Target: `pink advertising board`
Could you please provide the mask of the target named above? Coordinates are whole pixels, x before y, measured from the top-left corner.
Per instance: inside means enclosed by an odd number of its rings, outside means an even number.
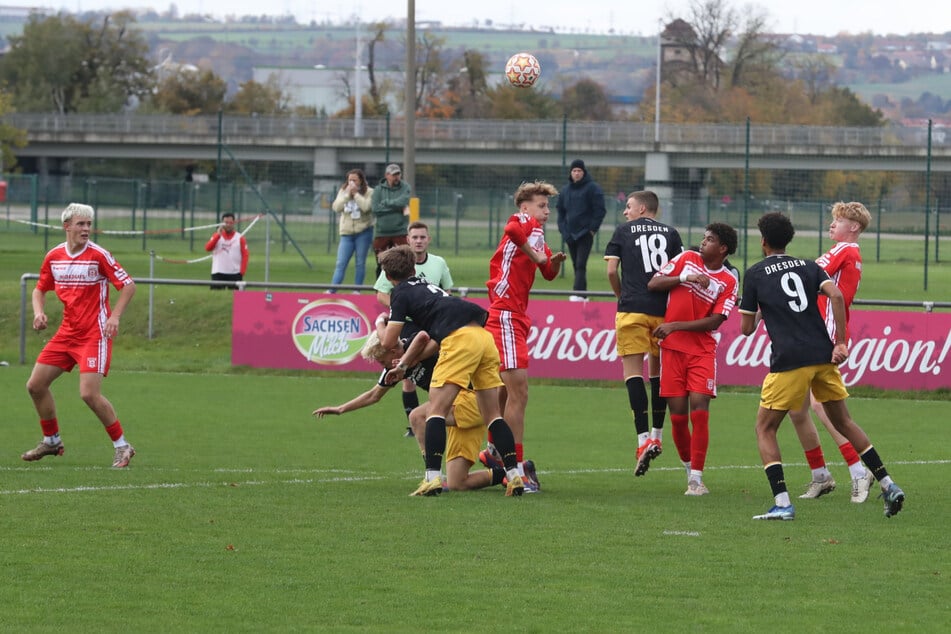
[[[342,370],[376,372],[376,367],[359,357],[359,350],[382,307],[372,295],[245,291],[234,293],[232,336],[232,364],[263,368]],[[891,389],[924,389],[951,388],[951,315],[938,313],[854,310],[851,319],[852,342],[850,358],[840,367],[847,385],[861,384]],[[530,334],[530,377],[621,380],[621,367],[615,351],[615,303],[598,301],[532,300],[529,310],[534,320]],[[768,370],[770,347],[763,325],[749,338],[739,333],[739,314],[735,312],[719,331],[718,365],[720,385],[758,385]],[[486,298],[469,298],[486,307]]]

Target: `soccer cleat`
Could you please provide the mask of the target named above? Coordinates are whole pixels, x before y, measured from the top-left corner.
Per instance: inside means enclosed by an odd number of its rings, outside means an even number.
[[[507,481],[506,486],[505,496],[509,497],[514,496],[521,496],[525,490],[525,487],[521,477],[517,475]]]
[[[479,453],[479,460],[484,466],[490,469],[500,468],[504,470],[504,465],[502,460],[497,451],[493,445],[488,445],[487,448]]]
[[[752,516],[754,520],[778,520],[787,521],[794,520],[795,516],[794,507],[791,505],[783,507],[775,505],[766,513],[761,515]]]
[[[643,446],[638,448],[638,457],[636,467],[634,473],[635,476],[643,476],[648,471],[651,461],[658,457],[662,452],[661,441],[654,439],[649,439]]]
[[[905,494],[895,483],[891,483],[883,492],[880,496],[884,498],[884,514],[886,518],[891,517],[899,513],[902,509],[905,498]]]
[[[859,504],[863,503],[867,500],[871,486],[875,481],[874,474],[870,471],[866,470],[865,475],[860,478],[852,479],[851,502]]]
[[[112,464],[112,468],[124,468],[128,466],[131,459],[136,453],[132,445],[128,444],[115,448],[114,460]]]
[[[407,426],[404,435],[404,437],[411,438],[415,436],[413,431],[411,427]]]
[[[830,476],[824,480],[814,480],[810,482],[805,493],[799,496],[800,499],[815,499],[832,492],[836,486],[834,479]]]
[[[701,496],[709,494],[709,491],[702,481],[694,480],[690,480],[685,494],[687,496]]]
[[[538,479],[536,469],[533,460],[527,460],[523,462],[523,468],[524,474],[522,478],[526,493],[536,493],[540,491],[540,483]]]
[[[410,496],[425,496],[429,497],[433,496],[437,496],[441,494],[443,490],[442,478],[438,476],[430,480],[423,480],[418,487]]]
[[[60,442],[54,445],[47,444],[45,441],[41,441],[35,448],[24,452],[21,456],[22,460],[27,461],[34,461],[39,460],[46,456],[62,456],[64,453],[64,445]]]

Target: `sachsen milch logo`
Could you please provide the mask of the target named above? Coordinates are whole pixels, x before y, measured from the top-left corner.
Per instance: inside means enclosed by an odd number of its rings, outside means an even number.
[[[370,333],[370,324],[365,315],[352,303],[344,300],[322,299],[307,304],[295,317],[292,329],[292,334],[296,348],[307,360],[315,363],[336,365],[348,363],[356,357]]]

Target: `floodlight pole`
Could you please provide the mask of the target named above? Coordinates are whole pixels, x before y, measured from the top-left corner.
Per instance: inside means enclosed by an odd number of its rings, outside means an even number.
[[[360,26],[359,20],[357,20],[356,29],[356,39],[354,91],[354,137],[358,138],[363,136],[363,126],[362,87],[361,67],[362,45]]]
[[[659,144],[660,138],[660,122],[661,92],[662,70],[662,22],[659,23],[656,64],[655,93],[655,116],[654,139],[655,144]]]
[[[404,138],[403,175],[404,179],[411,187],[415,187],[415,111],[416,91],[415,0],[407,0],[406,37],[406,64],[404,86],[404,112],[405,121]]]

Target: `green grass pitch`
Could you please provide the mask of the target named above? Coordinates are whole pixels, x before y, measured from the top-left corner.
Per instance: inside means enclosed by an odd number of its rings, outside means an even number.
[[[99,424],[78,398],[77,376],[67,374],[54,385],[66,454],[34,463],[21,462],[19,454],[39,440],[39,428],[24,386],[30,366],[0,367],[5,404],[3,454],[0,464],[1,569],[0,631],[62,632],[463,631],[595,632],[774,631],[937,631],[949,622],[947,533],[948,481],[947,402],[887,399],[852,399],[849,404],[908,497],[903,513],[886,520],[875,494],[862,506],[848,502],[848,474],[828,436],[823,444],[840,489],[818,500],[797,500],[795,522],[753,522],[773,501],[757,455],[753,427],[758,396],[748,390],[724,393],[711,405],[711,442],[705,479],[712,493],[704,498],[684,497],[685,477],[668,432],[664,452],[644,478],[633,478],[633,427],[622,388],[531,385],[525,451],[537,463],[543,491],[536,495],[505,499],[500,488],[428,498],[408,498],[421,476],[422,464],[415,441],[401,437],[405,419],[395,394],[371,409],[316,421],[309,413],[317,406],[342,402],[373,384],[373,374],[360,377],[114,372],[104,384],[138,453],[128,470],[110,470],[112,449]],[[793,496],[810,477],[789,422],[779,432]]]

